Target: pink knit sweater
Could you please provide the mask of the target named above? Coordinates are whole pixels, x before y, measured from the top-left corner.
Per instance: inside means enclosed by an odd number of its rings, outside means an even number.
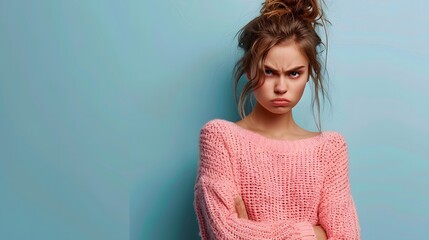
[[[194,189],[194,205],[202,239],[295,239],[316,240],[312,225],[321,225],[326,232],[329,240],[351,239],[360,239],[360,229],[354,201],[352,197],[349,179],[347,144],[343,136],[336,131],[325,131],[314,137],[297,140],[280,140],[269,138],[241,127],[232,122],[215,118],[204,125],[200,133],[200,157],[197,177]],[[238,218],[233,201],[237,196],[242,196],[250,220]]]

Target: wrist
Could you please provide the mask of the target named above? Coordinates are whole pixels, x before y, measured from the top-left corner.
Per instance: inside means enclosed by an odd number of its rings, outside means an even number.
[[[298,222],[296,225],[297,229],[299,233],[300,239],[307,240],[316,240],[316,233],[315,233],[313,225],[309,222],[305,222],[305,221],[303,222]]]

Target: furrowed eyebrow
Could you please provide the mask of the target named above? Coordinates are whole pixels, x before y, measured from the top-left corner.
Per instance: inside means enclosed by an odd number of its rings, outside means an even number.
[[[305,66],[299,66],[295,67],[286,71],[285,73],[299,70],[303,68],[305,68]],[[264,68],[267,69],[268,69],[277,73],[279,72],[279,71],[272,67],[267,65],[264,65]]]

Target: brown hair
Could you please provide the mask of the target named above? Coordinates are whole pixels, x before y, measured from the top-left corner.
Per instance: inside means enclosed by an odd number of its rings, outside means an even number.
[[[253,19],[239,31],[238,45],[244,52],[242,57],[236,64],[234,68],[234,91],[240,117],[244,118],[246,114],[245,108],[246,102],[253,91],[263,85],[264,62],[269,50],[276,45],[291,40],[297,44],[309,60],[309,76],[314,84],[314,98],[312,98],[312,109],[314,118],[314,104],[317,104],[318,114],[318,130],[321,131],[319,90],[321,92],[323,99],[327,98],[330,102],[324,83],[322,71],[322,62],[319,58],[320,53],[326,50],[325,65],[326,70],[327,44],[324,44],[316,31],[317,26],[323,26],[327,40],[326,22],[330,23],[324,16],[323,10],[319,5],[317,0],[265,0],[260,11],[261,15]],[[249,78],[243,89],[238,100],[237,89],[239,81],[245,73]],[[321,46],[325,48],[318,52]]]

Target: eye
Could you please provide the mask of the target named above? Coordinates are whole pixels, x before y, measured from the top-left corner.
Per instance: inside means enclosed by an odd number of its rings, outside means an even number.
[[[266,76],[272,76],[273,75],[273,71],[269,69],[265,69],[264,72]]]
[[[299,77],[301,73],[296,71],[292,71],[291,73],[290,71],[290,76],[293,78],[298,78]]]

